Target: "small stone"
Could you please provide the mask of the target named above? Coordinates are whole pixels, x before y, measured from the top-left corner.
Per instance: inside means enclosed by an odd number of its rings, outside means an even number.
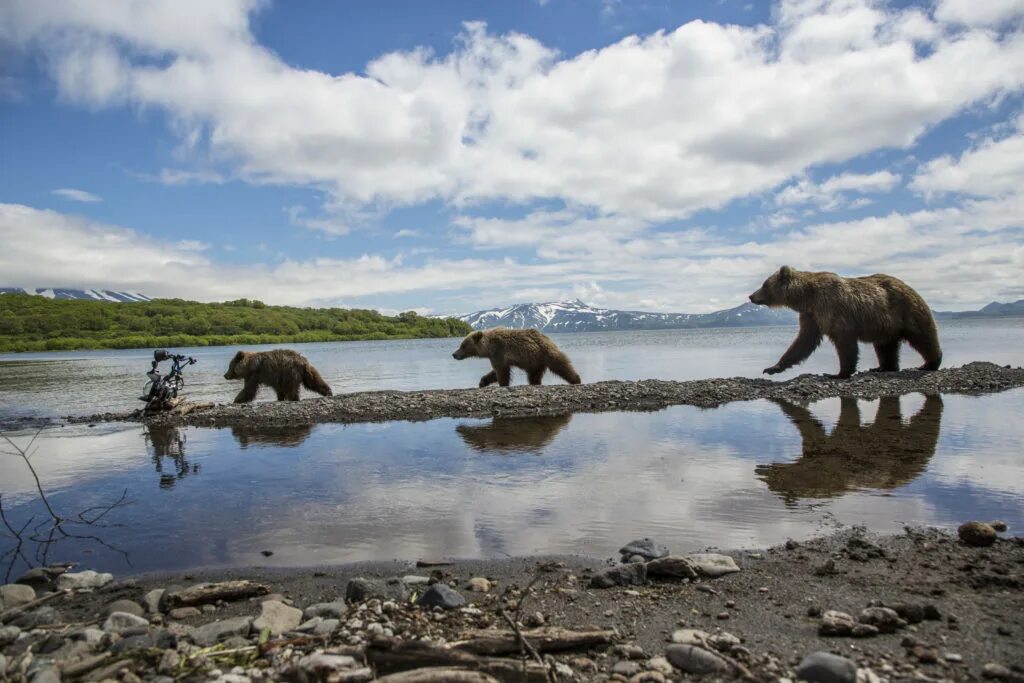
[[[124,612],[114,612],[108,616],[102,627],[105,632],[112,633],[120,633],[139,628],[148,630],[149,624],[148,620],[136,615]]]
[[[402,582],[409,586],[422,585],[426,585],[430,583],[430,577],[417,575],[406,575],[401,578]]]
[[[156,614],[160,612],[160,602],[166,589],[155,589],[146,593],[143,599],[143,603],[148,613],[152,614]]]
[[[333,674],[356,668],[356,661],[352,656],[321,653],[316,653],[302,657],[296,666],[310,678],[310,680],[323,681],[329,680]]]
[[[986,678],[998,679],[1002,680],[1011,678],[1013,674],[1009,668],[999,663],[986,663],[982,669],[982,676]]]
[[[877,628],[879,633],[892,633],[905,626],[907,622],[902,619],[895,610],[883,607],[870,607],[862,610],[859,616],[859,621],[863,624],[868,624]]]
[[[626,660],[617,662],[612,668],[612,672],[618,674],[625,676],[631,676],[641,671],[640,663]]]
[[[628,679],[628,683],[665,683],[665,677],[660,671],[642,671],[632,676]]]
[[[454,609],[464,606],[466,602],[465,598],[457,591],[442,583],[436,583],[429,587],[417,601],[417,605],[428,608],[437,606],[447,610]]]
[[[217,610],[217,606],[212,604],[203,604],[200,611],[204,614],[214,614]]]
[[[654,540],[650,538],[644,538],[631,541],[618,550],[625,560],[634,555],[639,555],[649,560],[663,557],[669,555],[669,549],[665,546],[659,544]]]
[[[608,568],[591,577],[590,586],[594,588],[610,588],[619,585],[642,585],[646,580],[646,564],[626,564]]]
[[[1001,520],[988,521],[988,525],[995,531],[999,533],[1007,532],[1008,526],[1006,522]]]
[[[658,672],[666,676],[674,675],[675,671],[670,662],[664,657],[660,656],[658,657],[654,657],[646,661],[645,665],[649,670]]]
[[[316,624],[312,630],[315,635],[329,635],[335,632],[340,626],[340,620],[336,619],[323,619],[320,623]]]
[[[947,652],[944,654],[944,658],[947,662],[958,663],[963,662],[963,657],[959,653]]]
[[[22,584],[7,584],[0,587],[0,612],[30,603],[36,599],[36,594],[35,589],[28,585]]]
[[[713,652],[694,645],[674,644],[666,647],[665,655],[669,662],[675,667],[685,672],[698,675],[707,674],[727,674],[732,672],[732,667],[728,662]]]
[[[916,624],[922,622],[925,618],[925,610],[923,605],[915,604],[901,604],[893,607],[897,615],[911,624]]]
[[[303,612],[304,618],[309,619],[317,617],[340,619],[344,618],[348,612],[348,606],[342,601],[336,601],[332,602],[318,603],[308,606]]]
[[[0,648],[15,642],[19,637],[21,633],[21,629],[13,625],[9,625],[0,627]]]
[[[646,658],[643,648],[634,644],[621,644],[613,647],[613,653],[617,656],[632,660],[637,660]]]
[[[724,611],[722,612],[721,612],[716,615],[716,619],[721,620],[727,620],[731,618],[730,612]]]
[[[263,601],[261,605],[261,615],[252,623],[255,630],[261,632],[265,629],[269,629],[272,636],[278,636],[294,629],[301,623],[303,615],[302,611],[278,601]]]
[[[253,617],[241,617],[214,622],[192,629],[191,634],[193,642],[202,647],[209,647],[234,636],[248,636],[253,623]]]
[[[202,613],[197,607],[183,607],[172,609],[167,615],[172,619],[181,620],[198,617],[202,615]]]
[[[58,576],[66,572],[68,567],[64,565],[51,565],[53,566],[34,567],[18,578],[14,583],[28,585],[38,589],[47,588],[53,586]]]
[[[641,555],[633,555],[624,560],[628,563],[645,563],[648,559]]]
[[[488,593],[491,589],[491,583],[487,578],[481,577],[474,577],[469,580],[467,584],[467,589],[472,592]]]
[[[674,631],[671,636],[671,641],[674,643],[701,646],[710,639],[709,634],[701,630],[685,628]]]
[[[691,579],[696,579],[698,575],[696,568],[691,564],[687,558],[680,556],[670,555],[665,557],[652,560],[647,563],[647,572],[649,576]]]
[[[76,573],[64,573],[57,577],[57,588],[65,590],[84,590],[100,588],[113,581],[113,575],[109,573],[98,573],[91,570],[88,570]]]
[[[103,616],[108,616],[116,612],[131,614],[140,617],[144,616],[145,610],[137,603],[130,600],[123,599],[117,600],[107,605],[102,612]]]
[[[846,658],[827,652],[819,651],[806,656],[800,663],[796,670],[796,677],[800,680],[810,681],[814,683],[857,683],[857,667],[854,662]]]
[[[966,544],[975,547],[984,547],[992,545],[997,540],[997,534],[994,528],[989,525],[982,522],[974,521],[970,521],[961,525],[958,529],[958,537]]]
[[[351,579],[346,587],[345,599],[349,602],[362,602],[374,598],[382,600],[388,599],[403,602],[408,601],[408,589],[404,582],[398,580],[388,581],[359,577]]]
[[[1012,630],[1008,627],[1004,625],[997,626],[997,634],[1004,636],[1008,636],[1012,635]]]
[[[911,649],[911,655],[921,663],[930,664],[938,662],[939,658],[939,653],[937,648],[923,644],[916,644]]]
[[[852,629],[850,635],[856,638],[864,638],[876,636],[880,632],[877,626],[868,624],[858,623]]]
[[[686,556],[686,558],[698,573],[704,576],[714,578],[730,573],[739,572],[740,568],[732,557],[726,555],[715,553],[699,553]]]
[[[822,622],[819,626],[818,634],[822,636],[850,636],[857,623],[851,615],[835,610],[828,610],[822,616]]]
[[[717,650],[721,652],[728,652],[739,646],[741,642],[740,638],[728,632],[721,632],[711,637],[709,643]]]
[[[61,683],[61,675],[58,668],[52,666],[44,666],[35,670],[35,673],[31,675],[30,683]]]
[[[56,609],[50,606],[43,606],[22,614],[14,618],[10,623],[23,629],[28,629],[43,625],[50,624],[60,623],[61,619],[59,614]]]
[[[595,673],[598,669],[597,664],[591,659],[584,657],[577,657],[570,660],[570,664],[573,668],[582,673]]]
[[[0,680],[6,680],[7,672],[7,664],[6,657],[0,652]]]

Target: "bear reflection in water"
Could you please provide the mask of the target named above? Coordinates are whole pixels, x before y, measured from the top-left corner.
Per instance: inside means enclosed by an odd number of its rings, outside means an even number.
[[[492,453],[539,452],[553,441],[558,434],[569,424],[572,415],[530,418],[494,418],[489,424],[479,425],[460,424],[455,429],[469,448],[479,452]]]
[[[313,425],[261,425],[257,426],[231,426],[231,433],[242,449],[252,446],[276,446],[289,448],[301,445],[310,435],[313,429]]]
[[[186,438],[177,427],[162,425],[147,425],[144,429],[144,437],[148,446],[152,448],[152,458],[156,471],[159,475],[159,488],[168,489],[173,488],[177,482],[190,474],[199,474],[200,468],[199,464],[190,465],[186,459],[185,448]],[[171,462],[166,464],[165,459]]]
[[[830,434],[823,425],[806,407],[782,401],[775,401],[798,430],[802,439],[802,454],[795,462],[760,465],[755,470],[758,477],[767,483],[768,487],[791,505],[801,498],[823,498],[839,496],[851,490],[866,489],[894,489],[910,483],[924,471],[935,452],[939,436],[943,402],[939,395],[927,396],[921,409],[906,422],[902,418],[899,397],[881,397],[873,424],[861,424],[860,409],[856,398],[842,397],[839,420]]]

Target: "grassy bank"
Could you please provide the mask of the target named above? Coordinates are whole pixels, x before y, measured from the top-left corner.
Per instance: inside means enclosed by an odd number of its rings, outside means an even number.
[[[472,330],[466,323],[453,319],[426,318],[410,311],[394,316],[385,316],[370,310],[330,308],[316,309],[266,305],[259,301],[245,299],[221,303],[202,303],[173,299],[134,303],[76,300],[52,300],[44,297],[18,294],[0,295],[0,352],[53,351],[67,350],[238,345],[452,337],[466,335]]]

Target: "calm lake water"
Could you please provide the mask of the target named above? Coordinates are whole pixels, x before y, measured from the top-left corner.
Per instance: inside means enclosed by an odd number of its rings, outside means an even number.
[[[681,553],[710,547],[760,547],[829,530],[836,524],[864,524],[876,531],[896,531],[906,524],[956,525],[966,519],[1004,519],[1017,531],[1024,527],[1024,389],[981,397],[913,395],[876,402],[830,399],[806,407],[765,401],[736,403],[709,410],[680,406],[653,413],[603,413],[517,421],[458,419],[286,429],[156,429],[133,425],[64,426],[41,432],[32,459],[55,510],[70,517],[92,507],[94,515],[126,493],[131,504],[111,510],[96,526],[67,526],[70,535],[44,544],[44,526],[13,555],[15,544],[0,533],[0,579],[38,561],[70,561],[116,573],[211,566],[295,566],[423,557],[496,557],[559,553],[611,556],[626,540],[649,534]],[[794,330],[782,329],[561,335],[556,338],[571,354],[586,380],[650,377],[687,378],[758,373],[781,353]],[[93,397],[102,397],[104,410],[131,406],[147,361],[145,351],[49,355],[0,365],[0,396],[7,414],[63,414],[98,410]],[[486,369],[484,362],[450,360],[456,340],[301,346],[338,390],[471,386]],[[1018,321],[943,325],[942,336],[950,365],[983,359],[1020,365],[1022,324]],[[26,466],[0,443],[0,490],[5,515],[15,526],[47,519]],[[238,388],[219,379],[232,349],[202,349],[188,390],[197,397],[228,400]],[[834,352],[823,348],[806,370],[833,370]],[[15,444],[26,445],[34,432],[7,432]]]
[[[738,376],[760,377],[763,369],[775,363],[795,336],[796,327],[754,328],[558,334],[551,337],[569,354],[585,382],[608,380],[667,379],[681,380]],[[137,409],[153,350],[106,351],[0,355],[0,422],[13,416],[61,416]],[[290,345],[310,359],[337,393],[374,390],[408,390],[476,387],[479,378],[491,369],[483,359],[456,361],[450,357],[460,342],[456,339],[361,342]],[[1024,364],[1024,318],[941,322],[940,331],[946,367],[981,359],[1014,366]],[[197,401],[231,402],[242,384],[222,379],[236,347],[198,347],[172,350],[198,358],[198,363],[185,369],[187,395]],[[801,373],[837,372],[838,362],[834,349],[826,342],[806,363],[774,379],[785,379]],[[863,370],[877,365],[872,348],[863,345],[860,366]],[[905,345],[902,358],[906,367],[919,366],[922,360]],[[274,400],[274,392],[263,388],[256,400]],[[525,374],[514,369],[512,383],[526,383]],[[562,381],[548,374],[546,382]],[[264,350],[273,346],[247,347]]]

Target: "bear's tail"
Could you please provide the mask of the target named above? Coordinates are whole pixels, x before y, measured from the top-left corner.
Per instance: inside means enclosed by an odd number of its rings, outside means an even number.
[[[333,395],[331,388],[327,384],[316,369],[312,365],[307,363],[304,367],[302,381],[304,387],[321,395],[329,397]]]
[[[549,370],[571,384],[581,384],[581,379],[568,357],[563,353],[559,353],[550,359],[548,363]]]

